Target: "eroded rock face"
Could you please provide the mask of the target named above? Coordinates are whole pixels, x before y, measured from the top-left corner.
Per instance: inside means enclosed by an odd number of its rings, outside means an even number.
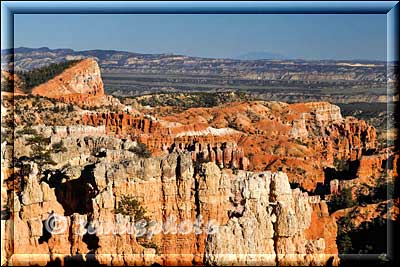
[[[99,125],[104,125],[109,133],[123,134],[132,133],[136,130],[148,134],[157,131],[160,127],[154,123],[151,119],[147,118],[139,117],[135,116],[132,114],[122,112],[120,113],[103,113],[99,114],[95,113],[88,113],[83,116],[83,123],[88,125],[92,125],[96,127]]]
[[[104,126],[106,130],[107,134],[114,134],[117,136],[130,136],[145,144],[154,154],[158,155],[175,151],[188,151],[192,152],[192,158],[196,161],[211,161],[222,167],[229,167],[241,169],[247,169],[249,163],[242,148],[237,146],[236,139],[240,136],[239,132],[229,128],[223,129],[219,129],[208,127],[204,124],[182,125],[174,125],[170,127],[166,127],[162,122],[150,117],[141,116],[125,113],[104,113],[100,114],[94,113],[88,113],[83,115],[83,122],[85,125]]]
[[[334,217],[329,214],[327,202],[323,201],[318,201],[319,196],[315,196],[316,200],[311,201],[311,207],[312,209],[310,226],[305,230],[305,238],[308,240],[319,240],[321,237],[324,241],[325,245],[325,252],[327,257],[332,257],[338,254],[338,250],[336,242],[337,225]]]
[[[74,65],[47,82],[32,89],[32,94],[35,95],[45,96],[50,98],[54,98],[81,105],[84,104],[90,104],[104,96],[104,91],[103,82],[101,78],[100,69],[96,61],[89,58],[90,59],[85,59]]]
[[[157,118],[145,114],[137,115],[125,113],[95,113],[85,114],[83,118],[83,124],[95,126],[104,125],[108,133],[120,136],[130,136],[145,144],[155,155],[160,155],[164,152],[179,150],[195,151],[194,158],[208,157],[219,166],[223,162],[227,166],[231,165],[236,168],[257,171],[269,170],[274,171],[281,170],[287,172],[290,183],[297,183],[302,188],[310,192],[314,192],[319,184],[324,184],[325,180],[324,170],[334,165],[335,160],[348,161],[358,161],[365,151],[376,149],[376,130],[364,121],[351,117],[342,118],[339,106],[324,102],[289,104],[278,102],[266,102],[256,101],[230,104],[212,108],[192,108],[180,113]]]
[[[373,189],[377,187],[382,186],[386,183],[395,180],[397,176],[398,178],[397,169],[399,153],[391,150],[393,149],[384,149],[372,155],[362,155],[357,162],[357,168],[353,179],[346,179],[342,180],[336,179],[330,181],[330,194],[338,194],[344,189],[352,189],[353,195],[360,194],[366,196],[372,194]]]
[[[312,238],[306,236],[307,232],[311,227],[313,209],[308,196],[297,189],[291,191],[287,177],[284,173],[268,173],[251,175],[245,195],[246,202],[243,215],[231,218],[226,225],[219,227],[221,231],[207,240],[206,258],[210,264],[225,265],[277,265],[281,266],[290,265],[324,265],[331,258],[334,262],[338,251],[329,251],[326,247],[322,232]],[[260,180],[260,177],[266,178],[266,181]],[[231,251],[238,251],[241,253],[231,253]],[[335,249],[337,245],[333,242]],[[332,232],[334,237],[336,232]]]
[[[161,264],[171,265],[176,264],[246,264],[271,265],[306,264],[319,265],[328,261],[325,237],[322,233],[306,234],[311,225],[313,209],[308,195],[297,189],[291,190],[287,176],[283,173],[236,171],[220,167],[213,162],[194,164],[192,152],[176,151],[160,157],[141,158],[127,149],[136,143],[104,135],[83,137],[82,132],[86,131],[97,132],[92,129],[75,130],[50,127],[38,131],[46,136],[52,136],[51,142],[57,142],[61,136],[68,150],[53,155],[56,165],[46,167],[47,171],[29,161],[24,163],[32,165],[20,192],[8,194],[8,200],[14,208],[5,225],[5,247],[8,263],[15,265],[34,264],[45,264],[58,258],[63,263],[79,259],[108,265]],[[94,235],[82,234],[90,228],[84,222],[104,222],[102,230],[110,226],[123,227],[131,224],[135,219],[115,213],[116,205],[123,195],[134,196],[141,201],[150,219],[162,225],[162,231],[153,235],[152,240],[158,249],[144,248],[137,241],[137,232],[116,234],[99,231]],[[58,234],[46,234],[42,224],[53,214],[64,215],[66,231]],[[39,255],[29,257],[24,255],[33,252]],[[167,227],[174,220],[177,227]],[[227,256],[228,252],[236,257]]]

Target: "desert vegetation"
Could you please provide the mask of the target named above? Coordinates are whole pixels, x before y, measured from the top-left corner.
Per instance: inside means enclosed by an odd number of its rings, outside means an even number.
[[[244,101],[252,98],[247,94],[243,92],[222,92],[217,94],[204,92],[194,92],[192,93],[174,93],[152,94],[136,98],[139,103],[144,106],[149,106],[153,107],[162,106],[172,106],[179,107],[185,109],[196,107],[211,107],[220,105],[226,103],[238,101]]]
[[[71,61],[66,61],[58,63],[54,63],[44,67],[34,69],[29,71],[25,71],[17,72],[16,73],[22,80],[23,84],[21,89],[26,93],[30,92],[32,88],[45,82],[53,78],[64,71],[66,69],[78,63],[81,60],[69,60]]]
[[[146,210],[142,207],[141,203],[135,197],[131,196],[121,196],[121,198],[118,202],[115,212],[124,215],[132,216],[136,219],[134,220],[137,221],[144,219],[148,219],[149,218],[144,215],[146,214]]]

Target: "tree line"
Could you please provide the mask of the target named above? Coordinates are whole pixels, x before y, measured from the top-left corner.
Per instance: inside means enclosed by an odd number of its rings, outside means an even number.
[[[60,74],[66,69],[76,64],[82,60],[69,60],[71,61],[66,61],[58,63],[54,63],[44,67],[35,69],[28,71],[19,71],[15,73],[21,78],[22,82],[21,90],[29,94],[34,87],[46,82],[51,79]]]

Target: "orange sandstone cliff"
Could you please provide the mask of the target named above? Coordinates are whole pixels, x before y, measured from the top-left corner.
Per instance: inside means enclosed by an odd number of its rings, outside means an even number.
[[[364,121],[352,117],[342,118],[340,110],[337,106],[324,102],[297,104],[259,101],[228,104],[212,108],[194,108],[178,113],[163,117],[156,118],[144,115],[135,115],[124,113],[112,113],[104,114],[88,113],[84,115],[82,123],[91,126],[104,125],[110,134],[114,133],[120,136],[129,136],[146,144],[155,154],[180,148],[196,150],[210,150],[204,152],[206,160],[217,158],[221,161],[229,161],[231,156],[224,160],[221,160],[233,150],[243,163],[235,164],[245,169],[260,171],[267,170],[275,171],[280,170],[288,173],[290,182],[297,183],[303,188],[311,192],[317,189],[318,183],[325,184],[325,169],[333,166],[336,161],[360,161],[363,151],[376,149],[376,130]],[[215,147],[233,147],[227,151],[221,151]]]
[[[104,88],[98,63],[93,59],[88,58],[83,60],[82,61],[63,71],[63,72],[47,82],[32,89],[32,94],[37,95],[44,96],[78,104],[89,104],[99,99],[104,96]]]

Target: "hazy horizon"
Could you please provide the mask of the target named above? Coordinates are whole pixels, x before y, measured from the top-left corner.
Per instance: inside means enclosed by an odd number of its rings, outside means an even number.
[[[128,14],[130,15],[113,14],[16,14],[14,18],[14,47],[48,47],[53,49],[68,48],[78,51],[91,50],[111,50],[124,51],[147,54],[175,54],[199,57],[218,58],[236,58],[244,54],[255,53],[279,54],[289,59],[322,60],[386,60],[386,16],[381,14],[299,15],[250,14],[222,15],[166,15]]]
[[[50,47],[46,46],[38,47],[32,47],[20,46],[13,49],[19,49],[23,48],[30,49],[40,49],[47,48],[51,50],[66,49],[70,49],[75,52],[98,51],[108,51],[125,52],[139,54],[153,54],[155,55],[160,54],[179,56],[186,56],[190,57],[223,59],[240,60],[293,60],[316,61],[331,61],[329,60],[336,61],[369,61],[386,62],[386,59],[376,59],[360,58],[344,59],[336,58],[338,59],[326,58],[320,58],[316,59],[308,58],[310,59],[301,58],[297,58],[285,57],[281,59],[275,58],[270,58],[248,59],[244,59],[237,57],[212,57],[202,56],[190,55],[178,53],[149,53],[137,51],[120,50],[114,49],[102,49],[96,48],[90,49],[78,50],[67,47]],[[254,53],[260,53],[267,52],[269,51],[254,51]],[[11,48],[1,49],[2,52]],[[243,56],[242,54],[237,56]]]

